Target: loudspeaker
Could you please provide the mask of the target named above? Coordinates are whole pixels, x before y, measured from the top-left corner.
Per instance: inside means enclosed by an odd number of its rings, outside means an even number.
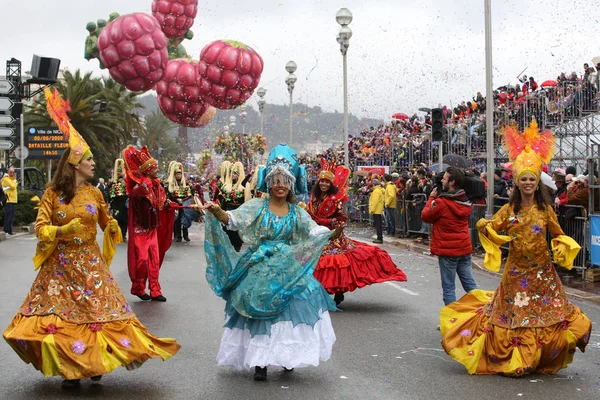
[[[444,127],[443,112],[441,108],[435,108],[431,110],[432,116],[432,141],[439,141],[443,140],[444,131]]]
[[[15,102],[13,105],[13,106],[10,111],[12,116],[15,120],[20,118],[21,115],[23,111],[23,103],[21,102]]]
[[[61,61],[59,59],[37,56],[39,55],[34,55],[33,57],[31,69],[31,74],[34,78],[41,79],[45,79],[55,81],[58,75],[59,70]]]

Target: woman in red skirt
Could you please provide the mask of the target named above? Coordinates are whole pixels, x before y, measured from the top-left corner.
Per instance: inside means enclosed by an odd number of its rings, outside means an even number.
[[[344,293],[375,283],[379,283],[387,281],[407,281],[406,275],[394,263],[387,252],[375,246],[349,239],[343,233],[336,239],[331,241],[324,249],[313,275],[319,280],[328,293],[333,294],[335,302],[339,305],[344,298]],[[322,168],[317,182],[313,188],[307,210],[310,215],[318,224],[332,229],[346,225],[348,218],[343,209],[343,204],[348,198],[346,192],[350,170],[344,166],[337,166],[335,162],[329,163],[322,158],[321,163]]]

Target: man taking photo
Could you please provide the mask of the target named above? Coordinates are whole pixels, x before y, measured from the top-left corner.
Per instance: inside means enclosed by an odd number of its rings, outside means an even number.
[[[455,286],[455,278],[457,274],[466,293],[477,288],[472,272],[472,265],[471,261],[472,247],[469,233],[468,224],[472,209],[472,205],[468,200],[463,187],[465,176],[462,170],[449,166],[444,174],[442,181],[442,193],[438,193],[438,188],[434,188],[430,195],[429,199],[422,212],[422,221],[433,225],[430,246],[430,253],[438,256],[443,294],[443,300],[446,305],[456,301]]]

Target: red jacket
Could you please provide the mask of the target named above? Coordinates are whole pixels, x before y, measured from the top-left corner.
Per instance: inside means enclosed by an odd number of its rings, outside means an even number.
[[[428,223],[433,224],[430,246],[431,253],[438,256],[455,257],[468,255],[472,253],[472,246],[468,226],[469,220],[472,210],[472,206],[468,199],[463,189],[453,193],[446,192],[442,193],[436,197],[430,196],[429,199],[422,212],[422,221]]]

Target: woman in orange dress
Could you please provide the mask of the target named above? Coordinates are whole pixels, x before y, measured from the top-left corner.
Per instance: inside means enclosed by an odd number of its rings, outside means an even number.
[[[330,241],[325,247],[314,272],[314,276],[319,280],[328,293],[333,294],[335,302],[339,305],[344,300],[344,293],[375,283],[380,283],[388,281],[407,281],[406,274],[396,266],[387,252],[378,247],[350,239],[342,233],[338,238]],[[350,172],[347,167],[337,165],[322,159],[322,169],[318,180],[313,188],[307,210],[315,222],[330,229],[346,225],[348,218],[343,209],[343,205],[347,198],[346,192],[347,182]]]
[[[110,215],[101,192],[86,181],[94,176],[94,160],[88,145],[70,123],[64,110],[63,119],[59,118],[59,126],[69,132],[69,147],[63,154],[53,180],[45,192],[41,201],[35,226],[38,241],[34,264],[39,271],[20,310],[3,334],[4,339],[26,363],[30,363],[46,376],[62,376],[65,387],[77,385],[80,379],[87,378],[97,381],[105,374],[120,366],[130,369],[137,368],[148,359],[158,357],[166,360],[181,348],[174,339],[156,337],[150,334],[136,317],[109,269],[115,250],[114,245],[123,241],[119,225]],[[102,253],[96,238],[98,224],[105,233]],[[59,98],[56,92],[46,94],[49,109]]]
[[[440,329],[443,335],[442,344],[448,354],[466,367],[470,374],[503,374],[509,376],[518,376],[530,373],[554,374],[572,362],[576,348],[584,351],[591,335],[591,322],[578,308],[568,300],[563,286],[553,264],[553,259],[546,240],[547,231],[551,235],[555,263],[570,270],[580,247],[574,240],[564,234],[558,222],[545,186],[540,180],[542,163],[549,161],[554,138],[549,131],[539,134],[535,123],[522,135],[511,128],[505,128],[504,134],[513,168],[516,189],[509,201],[489,220],[481,219],[477,224],[486,253],[485,267],[499,272],[501,259],[500,245],[509,241],[510,247],[500,284],[495,292],[473,290],[458,301],[443,308],[440,315]],[[508,235],[497,235],[503,230]]]

